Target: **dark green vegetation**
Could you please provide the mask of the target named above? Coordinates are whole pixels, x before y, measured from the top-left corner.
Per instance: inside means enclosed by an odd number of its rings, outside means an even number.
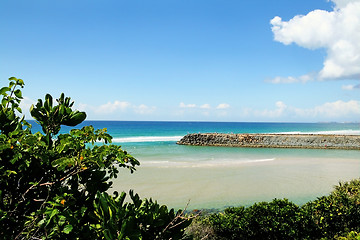
[[[8,86],[0,89],[1,100],[0,111],[0,239],[170,239],[180,239],[184,234],[184,228],[188,226],[191,221],[183,216],[182,210],[177,212],[150,200],[141,200],[137,194],[130,192],[130,202],[125,201],[125,193],[109,195],[108,191],[112,184],[111,179],[119,176],[119,168],[126,168],[132,173],[140,162],[116,145],[111,144],[112,137],[106,133],[106,129],[94,130],[93,126],[87,126],[80,129],[74,129],[65,134],[59,134],[62,125],[75,126],[86,119],[86,113],[72,110],[73,102],[62,94],[55,105],[51,96],[47,93],[44,102],[39,99],[37,104],[30,109],[31,114],[42,127],[43,132],[31,133],[31,125],[16,115],[22,112],[19,106],[22,96],[23,80],[12,77]],[[104,144],[94,144],[100,141]]]
[[[213,214],[196,219],[188,230],[189,234],[196,239],[355,239],[360,239],[360,235],[356,232],[360,232],[360,179],[342,183],[335,187],[334,191],[328,196],[321,197],[314,201],[309,202],[301,207],[285,199],[282,200],[276,199],[270,202],[265,202],[257,203],[249,207],[242,207],[228,208],[224,212]]]

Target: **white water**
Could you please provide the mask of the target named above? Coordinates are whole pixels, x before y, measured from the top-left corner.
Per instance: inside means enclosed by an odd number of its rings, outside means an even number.
[[[339,130],[325,131],[307,132],[298,131],[286,132],[281,132],[278,134],[310,134],[333,135],[360,135],[360,130],[354,130],[350,129],[348,130]]]
[[[152,142],[171,141],[178,141],[184,136],[139,136],[135,137],[129,137],[119,138],[115,138],[111,141],[118,143],[122,143],[127,142],[131,143],[140,142]]]

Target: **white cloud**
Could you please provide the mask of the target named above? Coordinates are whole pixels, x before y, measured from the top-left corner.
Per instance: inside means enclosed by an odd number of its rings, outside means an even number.
[[[311,117],[323,117],[328,119],[332,119],[343,118],[353,115],[359,115],[360,117],[360,103],[359,101],[351,100],[347,102],[345,102],[340,100],[333,102],[329,102],[319,106],[317,106],[311,109],[295,109],[296,114],[300,116]]]
[[[296,83],[300,82],[301,83],[305,83],[314,80],[314,78],[312,74],[306,74],[308,75],[303,75],[299,77],[291,77],[293,76],[285,77],[277,77],[273,79],[266,81],[274,84],[287,83]]]
[[[179,104],[180,109],[181,108],[196,108],[196,104],[186,104],[182,102]]]
[[[356,0],[357,1],[352,0],[329,0],[327,1],[331,1],[335,3],[336,7],[336,8],[340,8],[344,7],[349,3],[358,1]]]
[[[99,106],[94,106],[80,103],[76,107],[78,110],[87,112],[90,115],[94,115],[92,114],[104,116],[103,115],[115,114],[120,112],[129,114],[133,113],[142,115],[146,114],[150,114],[156,111],[156,107],[152,106],[148,106],[144,104],[136,105],[133,104],[129,102],[116,100],[116,101],[107,103]]]
[[[129,102],[119,101],[115,100],[117,101],[111,102],[109,102],[105,104],[98,106],[100,107],[93,108],[94,112],[99,113],[103,113],[107,114],[108,113],[112,113],[116,111],[123,111],[130,107],[131,104]]]
[[[203,104],[199,106],[195,104],[186,104],[182,102],[179,105],[180,108],[197,109],[211,109],[211,105],[206,103],[207,104]],[[217,109],[226,109],[230,107],[230,105],[225,103],[221,103],[223,104],[219,104],[216,108]]]
[[[268,109],[260,111],[254,111],[255,116],[259,116],[269,118],[278,118],[283,116],[287,108],[286,104],[281,101],[279,101],[275,103],[276,109],[270,110]]]
[[[230,108],[230,105],[226,103],[222,103],[217,105],[217,107],[211,107],[211,105],[207,103],[201,105],[193,104],[186,104],[182,102],[179,105],[179,109],[175,111],[175,115],[178,116],[190,116],[194,118],[210,117],[223,117],[228,115],[228,113],[226,109]]]
[[[355,118],[355,119],[360,117],[360,101],[351,100],[347,102],[339,100],[334,102],[328,102],[318,106],[314,106],[313,108],[308,108],[304,109],[286,105],[283,101],[279,101],[275,103],[276,109],[266,109],[261,111],[257,110],[251,110],[247,109],[246,114],[267,119],[305,119],[308,121],[330,121],[349,118]]]
[[[354,89],[354,85],[343,85],[342,88],[344,90],[353,90]]]
[[[206,103],[207,104],[204,104],[199,106],[195,104],[186,104],[182,102],[179,105],[180,108],[197,109],[211,109],[211,105]],[[226,109],[230,107],[230,105],[226,103],[222,103],[220,104],[215,108],[218,109]]]
[[[209,109],[212,107],[208,104],[204,104],[199,107],[202,109]]]
[[[302,47],[310,49],[325,48],[327,52],[327,56],[323,64],[323,68],[319,71],[317,76],[320,80],[331,79],[344,79],[353,78],[360,79],[360,0],[333,0],[336,5],[333,11],[315,10],[304,16],[300,15],[296,16],[288,21],[284,21],[278,16],[274,17],[271,21],[274,39],[286,45],[294,43]],[[295,78],[285,78],[283,82],[296,82]]]
[[[80,103],[76,105],[76,109],[80,111],[85,111],[90,108],[88,104]]]
[[[156,109],[157,108],[153,106],[151,107],[150,107],[144,104],[142,104],[138,106],[133,106],[134,112],[140,114],[149,114],[153,113]]]
[[[25,96],[23,96],[23,98],[20,103],[20,108],[24,111],[29,111],[29,110],[31,106],[32,105],[34,104],[35,106],[36,103],[37,102]]]
[[[342,88],[344,90],[351,90],[360,89],[360,84],[356,85],[343,85]]]
[[[20,108],[22,109],[22,113],[25,117],[26,119],[30,119],[32,118],[30,113],[29,111],[32,104],[34,104],[34,106],[37,102],[29,98],[30,97],[23,96],[23,98],[20,103]]]
[[[223,103],[221,104],[220,104],[215,108],[218,109],[227,109],[231,106],[229,104]]]

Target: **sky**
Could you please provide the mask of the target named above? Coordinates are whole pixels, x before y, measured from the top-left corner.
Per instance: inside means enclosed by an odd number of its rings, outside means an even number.
[[[89,120],[183,121],[285,122],[360,122],[360,0],[255,0],[249,1],[225,0],[69,0],[0,0],[0,86],[8,85],[8,78],[13,76],[25,80],[23,107],[26,118],[31,119],[27,109],[48,92],[56,99],[63,92],[75,101],[75,108],[86,112]]]

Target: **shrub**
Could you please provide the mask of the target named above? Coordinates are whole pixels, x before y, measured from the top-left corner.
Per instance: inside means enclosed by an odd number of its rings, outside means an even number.
[[[62,94],[55,104],[51,95],[47,94],[43,102],[40,98],[36,105],[31,107],[30,113],[41,126],[44,133],[31,133],[31,125],[16,115],[21,112],[19,105],[23,95],[20,90],[24,85],[23,80],[12,77],[9,81],[9,86],[0,89],[1,100],[0,111],[0,237],[4,239],[136,239],[153,239],[171,236],[175,239],[182,236],[184,229],[191,221],[183,216],[181,211],[175,212],[150,200],[141,200],[137,194],[130,192],[132,203],[124,203],[125,193],[111,195],[107,193],[112,184],[111,179],[118,177],[119,167],[129,169],[132,173],[139,162],[119,146],[110,144],[112,137],[103,129],[96,130],[91,126],[86,126],[80,129],[72,129],[69,133],[59,134],[62,125],[75,126],[85,120],[86,113],[72,110],[73,102]],[[104,144],[94,144],[101,141]]]
[[[249,225],[248,230],[249,228],[248,234],[249,238],[256,239],[301,239],[304,233],[303,218],[301,214],[301,209],[295,204],[290,202],[286,199],[281,200],[275,199],[267,204],[267,202],[257,203],[251,206],[247,209],[249,213],[248,223]]]
[[[360,240],[360,234],[354,231],[351,231],[351,232],[346,235],[347,236],[341,237],[335,238],[338,240]]]
[[[307,214],[311,216],[316,227],[316,232],[323,237],[333,238],[335,236],[340,236],[350,231],[360,231],[360,179],[355,179],[348,182],[340,183],[329,196],[323,196],[314,201],[308,203],[303,206]]]
[[[196,239],[335,239],[355,239],[359,238],[360,224],[360,178],[349,182],[340,183],[329,196],[323,196],[300,207],[293,203],[285,199],[281,200],[275,199],[270,202],[264,202],[256,203],[249,207],[239,207],[227,208],[222,212],[208,215],[194,221],[196,227],[191,226],[188,231],[188,234]]]
[[[212,239],[300,239],[304,231],[304,220],[301,214],[301,208],[285,199],[282,200],[276,199],[269,203],[265,202],[257,203],[249,207],[236,207],[228,208],[222,213],[212,214],[206,217],[201,221],[203,226],[211,226],[213,232],[214,232]],[[192,233],[195,238],[201,238],[198,234]]]

